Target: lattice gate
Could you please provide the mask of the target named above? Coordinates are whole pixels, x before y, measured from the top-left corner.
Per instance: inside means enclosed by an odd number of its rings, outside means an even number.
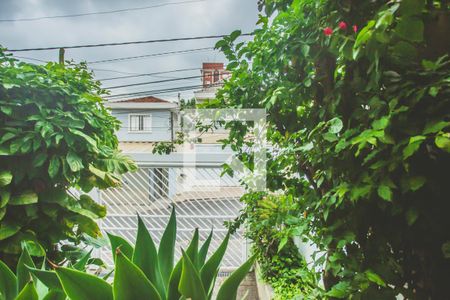
[[[108,208],[108,216],[100,222],[101,230],[121,236],[134,243],[137,229],[137,219],[135,215],[139,214],[149,229],[155,242],[159,242],[170,214],[172,205],[176,206],[178,231],[177,240],[177,256],[180,257],[180,247],[185,249],[192,236],[195,228],[199,228],[201,243],[206,239],[211,229],[214,228],[214,234],[209,251],[216,250],[228,231],[223,224],[237,217],[241,208],[240,197],[244,191],[236,179],[226,175],[221,177],[221,167],[160,167],[156,166],[148,167],[142,166],[135,172],[126,174],[123,179],[123,187],[105,190],[100,192],[99,201]],[[245,261],[247,254],[247,244],[241,232],[237,232],[230,239],[227,251],[221,266],[224,271],[235,269]],[[112,263],[110,252],[106,250],[99,254],[106,263]]]

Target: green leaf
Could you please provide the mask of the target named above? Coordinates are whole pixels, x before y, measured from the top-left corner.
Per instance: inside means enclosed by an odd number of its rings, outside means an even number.
[[[28,266],[27,265],[28,270],[40,281],[47,287],[51,289],[57,289],[62,290],[62,287],[58,277],[56,273],[52,271],[49,271],[35,268]]]
[[[91,254],[93,250],[92,249],[88,252],[80,259],[73,265],[73,268],[77,270],[84,271],[86,269],[86,265],[89,260],[91,256]]]
[[[444,134],[436,136],[435,141],[436,146],[441,149],[445,150],[446,152],[450,152],[450,135],[449,133],[445,133],[447,134]]]
[[[392,192],[390,187],[386,185],[380,185],[377,190],[378,194],[381,198],[385,200],[390,201],[392,200]]]
[[[82,208],[91,212],[97,216],[99,218],[104,218],[106,215],[106,207],[102,205],[101,205],[95,201],[88,195],[85,194],[80,196],[79,202]]]
[[[419,215],[419,212],[415,209],[411,208],[406,211],[406,219],[409,226],[413,225],[416,221]]]
[[[284,247],[288,241],[288,237],[286,236],[284,236],[280,241],[280,243],[279,243],[277,252],[279,253]]]
[[[449,126],[450,126],[450,122],[442,121],[436,121],[432,122],[429,122],[427,123],[423,132],[423,134],[427,134],[436,133],[440,131]]]
[[[117,249],[120,248],[121,253],[131,259],[133,255],[134,250],[132,245],[127,241],[121,237],[113,235],[114,234],[107,233],[108,237],[110,241],[113,258],[115,259]]]
[[[21,228],[22,227],[15,223],[7,222],[5,221],[0,224],[0,241],[10,237],[16,234]]]
[[[337,134],[338,133],[342,130],[343,126],[343,124],[342,120],[336,117],[328,121],[329,127],[330,126],[328,131],[331,133]]]
[[[88,299],[105,300],[113,300],[113,294],[111,285],[96,276],[87,273],[72,269],[61,267],[56,269],[56,273],[67,296],[72,300],[84,300]]]
[[[420,147],[423,142],[426,138],[425,136],[413,136],[415,137],[411,137],[408,145],[404,148],[403,153],[403,159],[405,159],[405,160],[414,154]]]
[[[333,286],[330,291],[329,291],[325,294],[330,297],[333,297],[341,299],[345,298],[349,295],[350,291],[350,283],[345,281],[341,281]]]
[[[44,296],[43,300],[66,300],[67,297],[63,291],[55,290],[51,290]]]
[[[13,176],[11,171],[6,171],[6,170],[4,171],[0,171],[0,187],[3,187],[10,184],[12,180]]]
[[[373,129],[378,130],[382,130],[386,128],[389,123],[389,118],[387,117],[383,117],[379,119],[374,121],[372,124]]]
[[[414,176],[416,177],[411,177],[408,181],[410,189],[413,191],[415,191],[419,189],[425,184],[426,180],[426,178],[422,176]]]
[[[406,40],[416,42],[423,42],[424,25],[422,20],[418,18],[414,17],[403,17],[397,25],[395,29],[395,32],[401,37]]]
[[[59,157],[55,156],[53,156],[50,161],[48,169],[48,173],[51,178],[53,178],[57,175],[60,168],[60,162]]]
[[[34,166],[32,167],[39,167],[43,165],[47,159],[47,154],[45,153],[39,153],[34,157],[32,165]]]
[[[23,193],[18,195],[14,195],[10,198],[9,203],[11,205],[26,205],[36,203],[38,202],[38,195],[34,192],[30,190],[24,192]]]
[[[75,152],[71,151],[69,151],[66,157],[66,160],[72,172],[77,172],[83,169],[83,165],[82,160]]]
[[[211,231],[207,238],[200,249],[198,257],[198,267],[201,269],[203,266],[206,260],[206,258],[209,248],[212,238],[213,234],[213,230],[211,230]]]
[[[5,207],[8,202],[9,202],[10,198],[10,192],[8,191],[0,191],[0,208],[1,208]]]
[[[377,274],[370,270],[367,270],[365,273],[366,276],[368,280],[375,283],[380,286],[385,287],[386,287],[386,284],[384,280]]]
[[[20,291],[23,289],[32,278],[31,274],[28,268],[29,267],[35,268],[35,265],[30,255],[26,246],[22,248],[22,253],[19,259],[17,266],[16,274],[17,278],[17,290]]]
[[[165,286],[162,278],[158,259],[158,255],[156,247],[153,240],[144,223],[142,219],[138,215],[138,228],[135,247],[132,260],[133,264],[140,268],[145,275],[150,281],[157,289],[159,294],[165,297]]]
[[[17,294],[17,288],[16,281],[17,279],[13,272],[9,269],[7,265],[0,260],[0,298],[3,300],[14,300]]]
[[[39,300],[39,297],[35,287],[32,281],[29,281],[24,287],[19,294],[15,300]]]
[[[182,259],[180,259],[172,271],[170,276],[169,283],[167,289],[167,300],[179,300],[181,296],[181,295],[178,290],[179,283],[181,278],[182,266]]]
[[[214,252],[201,269],[200,273],[203,285],[208,293],[212,288],[218,272],[220,264],[226,251],[228,244],[230,234],[228,233],[225,238],[215,252]]]
[[[140,268],[134,264],[119,250],[116,257],[114,281],[114,299],[117,300],[152,299],[156,300],[161,299],[160,295],[155,287],[146,276]]]
[[[179,284],[179,290],[182,295],[188,299],[197,300],[207,300],[207,296],[199,274],[196,268],[191,260],[183,250],[182,255],[183,255],[182,264],[183,262],[181,277]]]
[[[240,31],[242,30],[236,30],[232,32],[229,37],[230,37],[230,41],[233,42],[240,36],[242,32]]]
[[[170,218],[165,230],[161,238],[158,251],[158,259],[160,267],[160,271],[164,282],[167,286],[174,264],[174,259],[176,236],[177,228],[175,206],[172,209]]]
[[[256,256],[254,256],[249,259],[241,266],[228,277],[222,284],[218,292],[216,300],[235,300],[237,296],[237,290],[240,284],[244,279],[247,275],[251,268],[255,260]]]

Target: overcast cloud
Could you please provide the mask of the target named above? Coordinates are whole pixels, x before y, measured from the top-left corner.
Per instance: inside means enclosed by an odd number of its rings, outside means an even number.
[[[165,6],[145,10],[79,17],[17,22],[0,22],[0,45],[11,49],[114,42],[210,35],[228,34],[239,28],[244,32],[250,32],[255,28],[258,14],[256,0],[206,0],[204,1]],[[14,19],[95,12],[140,7],[168,3],[182,2],[187,0],[80,0],[76,1],[64,0],[0,0],[0,19]],[[205,51],[194,53],[155,57],[119,62],[92,65],[97,79],[127,75],[127,73],[149,73],[188,68],[200,68],[202,62],[225,62],[223,55],[216,51]],[[70,49],[66,51],[66,59],[93,61],[128,56],[133,56],[214,46],[216,40],[196,40],[170,43],[134,45],[113,47]],[[201,84],[200,78],[166,83],[155,84],[131,88],[115,89],[114,93],[132,92]],[[143,77],[105,82],[105,86],[151,81],[177,77],[186,77],[200,75],[200,70],[162,75],[155,77]],[[46,60],[58,60],[58,50],[15,53],[17,55]],[[176,99],[176,93],[167,93],[159,96],[166,99]],[[192,92],[182,92],[182,97],[187,98],[192,97]],[[98,69],[119,71],[124,73],[98,70]]]

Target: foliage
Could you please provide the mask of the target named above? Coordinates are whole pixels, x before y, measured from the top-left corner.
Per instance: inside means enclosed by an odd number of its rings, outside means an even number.
[[[260,29],[255,30],[253,40],[247,43],[236,43],[238,31],[215,45],[227,55],[232,76],[221,90],[213,107],[244,108],[267,108],[268,138],[273,147],[269,155],[268,170],[268,189],[293,196],[298,204],[298,218],[297,235],[310,238],[320,250],[315,257],[315,268],[322,268],[327,297],[361,299],[393,299],[401,293],[409,299],[445,299],[449,293],[450,261],[447,256],[450,234],[448,170],[450,166],[450,62],[448,57],[450,42],[449,10],[446,1],[404,0],[400,1],[355,1],[267,0],[260,3],[266,14],[259,17]],[[244,138],[250,129],[243,124],[229,123],[230,134],[227,142],[251,168],[252,156],[247,154],[247,148],[252,143]]]
[[[134,169],[135,164],[117,151],[118,142],[114,132],[119,126],[118,121],[110,115],[104,106],[100,97],[103,92],[84,64],[79,65],[71,64],[64,66],[59,64],[51,63],[41,66],[20,62],[0,51],[0,232],[0,257],[13,267],[21,251],[21,242],[27,242],[31,254],[42,256],[46,253],[53,261],[61,261],[61,249],[57,244],[63,241],[77,244],[83,239],[83,233],[93,237],[99,236],[100,232],[95,220],[105,216],[105,208],[97,204],[87,193],[77,197],[68,190],[77,189],[81,192],[89,192],[94,187],[105,188],[118,185],[121,174]]]
[[[47,286],[43,294],[52,293],[60,297],[54,299],[65,299],[66,296],[73,300],[98,299],[121,299],[125,300],[140,299],[191,299],[196,300],[211,299],[217,274],[228,243],[228,234],[216,251],[207,258],[212,232],[199,249],[199,233],[197,228],[188,247],[182,254],[182,258],[174,265],[176,230],[176,217],[174,209],[164,232],[158,250],[142,219],[138,218],[138,229],[136,243],[134,247],[122,238],[114,235],[109,235],[115,266],[113,283],[108,283],[105,278],[101,278],[90,274],[79,264],[68,267],[56,266],[53,272],[36,269],[28,253],[24,252],[27,260],[16,269],[23,271],[26,276],[22,276],[22,284],[18,290],[27,284],[30,275],[34,280],[37,286],[29,288],[37,290],[38,283]],[[222,284],[215,299],[222,300],[236,299],[237,288],[252,266],[254,258],[250,259],[228,277]],[[0,295],[6,295],[17,286],[4,280],[5,284],[0,286]],[[0,264],[0,273],[2,277],[11,273],[5,264]],[[4,300],[15,299],[16,292]],[[15,279],[10,275],[11,280]],[[28,268],[23,266],[33,266]]]
[[[298,236],[298,231],[301,230],[302,223],[300,215],[299,204],[291,195],[286,196],[277,194],[251,193],[243,196],[241,200],[245,205],[241,215],[236,221],[230,224],[231,228],[235,229],[241,225],[245,224],[245,235],[252,243],[252,250],[258,262],[262,279],[273,287],[276,299],[285,300],[290,300],[301,294],[309,294],[308,299],[318,299],[324,292],[319,290],[313,291],[318,285],[319,280],[314,272],[310,270],[294,242],[294,238]]]

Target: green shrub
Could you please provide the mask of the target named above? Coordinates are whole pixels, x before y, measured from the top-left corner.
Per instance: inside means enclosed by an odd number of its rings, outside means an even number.
[[[17,268],[16,278],[4,263],[0,263],[0,277],[8,279],[0,281],[0,299],[13,300],[21,289],[33,294],[51,295],[55,299],[65,299],[66,296],[73,300],[106,299],[132,300],[136,299],[169,300],[189,299],[198,300],[207,300],[211,299],[220,264],[228,246],[229,233],[213,254],[207,258],[209,247],[213,235],[212,231],[203,245],[199,246],[199,233],[197,228],[188,247],[182,251],[182,258],[175,264],[176,217],[174,209],[161,239],[158,249],[142,220],[138,217],[138,229],[135,247],[119,236],[109,235],[115,264],[113,284],[107,282],[106,278],[102,278],[89,274],[84,270],[87,259],[80,260],[77,264],[70,267],[63,267],[54,265],[56,271],[37,270],[26,248],[22,255]],[[226,279],[222,284],[216,296],[216,300],[231,300],[236,299],[238,286],[245,277],[253,264],[254,258],[252,257]],[[38,284],[44,284],[47,288],[38,290]],[[30,280],[34,280],[35,284],[27,285]]]
[[[20,62],[4,54],[0,49],[0,258],[8,262],[9,267],[14,267],[21,250],[21,242],[27,242],[32,255],[43,255],[47,253],[48,257],[55,261],[61,261],[60,241],[77,244],[85,233],[96,238],[100,232],[95,220],[105,216],[106,212],[104,207],[97,204],[87,194],[76,197],[68,192],[71,187],[87,193],[94,187],[105,188],[118,185],[121,174],[134,169],[134,163],[119,153],[117,149],[118,142],[114,132],[119,128],[119,122],[109,114],[100,97],[103,92],[100,88],[99,82],[95,82],[85,65],[70,64],[65,66],[53,63],[41,66]]]
[[[400,294],[409,299],[446,299],[450,293],[450,245],[450,209],[448,175],[450,164],[450,29],[448,1],[403,0],[395,1],[347,1],[268,0],[259,2],[265,12],[260,18],[252,40],[247,43],[235,43],[239,31],[217,43],[229,60],[228,69],[233,73],[219,93],[215,106],[231,108],[267,108],[268,139],[274,148],[267,166],[269,191],[282,191],[298,200],[300,224],[296,235],[310,237],[321,251],[315,258],[316,267],[321,269],[328,298],[393,299]],[[249,131],[247,124],[230,123],[226,126],[231,131],[226,144],[231,145],[251,169],[253,158],[247,151],[252,141],[245,138]]]
[[[312,294],[312,290],[316,289],[319,281],[316,275],[309,268],[294,242],[293,238],[298,236],[298,231],[301,224],[301,213],[299,203],[292,196],[276,195],[268,195],[264,193],[251,193],[243,196],[241,200],[245,205],[240,218],[230,225],[233,229],[245,224],[245,235],[252,243],[252,250],[258,262],[262,279],[273,287],[276,299],[285,300],[290,300],[305,294],[311,294],[310,300],[316,298],[322,293],[318,291]]]

